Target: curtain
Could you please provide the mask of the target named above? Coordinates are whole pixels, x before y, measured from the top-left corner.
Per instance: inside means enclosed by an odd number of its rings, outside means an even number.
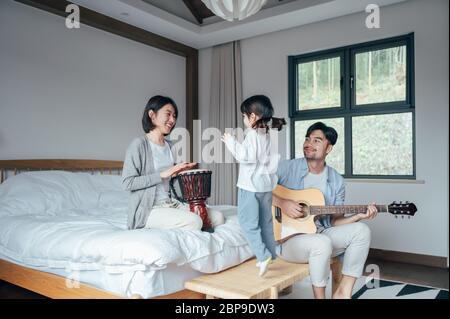
[[[223,133],[226,128],[238,128],[243,126],[240,108],[242,101],[242,84],[241,65],[240,44],[238,40],[234,42],[220,45],[213,47],[212,52],[212,63],[210,95],[209,126],[219,129]],[[238,167],[236,163],[213,163],[208,165],[212,172],[212,181],[211,196],[208,203],[214,205],[228,204],[233,205],[237,205],[237,190],[236,186],[238,173]],[[222,159],[224,159],[227,151],[225,146],[222,142]]]

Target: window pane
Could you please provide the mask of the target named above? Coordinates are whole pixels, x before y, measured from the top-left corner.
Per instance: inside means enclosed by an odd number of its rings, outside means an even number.
[[[356,105],[401,101],[406,101],[406,45],[401,46],[356,54],[355,64],[355,73],[356,79],[355,83],[356,91]]]
[[[340,107],[341,103],[341,97],[340,80],[341,76],[340,63],[340,57],[336,57],[304,63],[300,63],[298,66],[298,103],[297,110],[307,110],[334,107]]]
[[[358,175],[413,175],[413,158],[412,113],[394,114],[378,115],[354,117],[352,120],[353,163],[353,174]]]
[[[333,118],[331,119],[314,120],[296,121],[295,124],[295,157],[297,158],[304,157],[303,152],[303,145],[305,138],[306,133],[308,128],[313,124],[319,121],[323,122],[327,125],[333,127],[337,131],[338,135],[338,139],[331,153],[326,157],[327,164],[337,170],[340,174],[344,174],[345,170],[345,154],[344,123],[344,118]]]

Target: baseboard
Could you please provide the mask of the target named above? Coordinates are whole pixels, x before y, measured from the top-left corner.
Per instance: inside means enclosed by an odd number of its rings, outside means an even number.
[[[371,248],[369,252],[369,258],[373,258],[383,260],[395,262],[409,263],[412,264],[428,266],[442,268],[447,268],[447,258],[445,257],[427,255],[386,250],[379,249],[375,249]]]

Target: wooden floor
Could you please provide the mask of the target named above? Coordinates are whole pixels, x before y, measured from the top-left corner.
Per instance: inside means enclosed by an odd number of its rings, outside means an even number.
[[[449,289],[449,270],[447,269],[401,263],[384,261],[373,259],[369,259],[366,264],[375,264],[379,266],[381,274],[381,279],[399,281],[422,285],[430,286],[438,288]],[[0,281],[0,299],[41,299],[46,298],[42,296],[5,282]]]

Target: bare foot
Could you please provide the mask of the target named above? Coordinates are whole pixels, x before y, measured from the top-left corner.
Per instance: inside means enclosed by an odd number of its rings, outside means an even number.
[[[333,294],[332,299],[352,299],[349,296],[338,291],[337,291]]]

